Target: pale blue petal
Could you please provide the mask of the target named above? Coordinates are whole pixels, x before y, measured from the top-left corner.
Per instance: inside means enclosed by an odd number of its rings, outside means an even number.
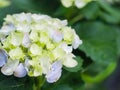
[[[6,63],[8,58],[7,59],[7,55],[6,52],[4,50],[0,49],[0,67],[1,67]]]
[[[51,69],[53,71],[58,70],[62,68],[62,62],[61,61],[57,61],[53,63]]]
[[[29,47],[31,42],[29,36],[29,34],[27,33],[25,33],[23,38],[22,45],[25,47]]]
[[[54,40],[52,41],[59,42],[63,39],[63,34],[59,31],[50,29],[49,31],[50,37]]]
[[[61,70],[52,71],[47,74],[46,79],[47,77],[47,82],[52,83],[56,82],[58,80],[60,80],[58,79],[62,76],[61,75],[62,70],[60,69]]]
[[[21,62],[17,67],[14,72],[14,76],[21,78],[21,77],[25,77],[27,73],[27,72],[25,68]]]
[[[53,63],[51,69],[46,75],[47,82],[52,83],[56,82],[61,76],[62,70],[62,65],[61,61],[57,61]]]

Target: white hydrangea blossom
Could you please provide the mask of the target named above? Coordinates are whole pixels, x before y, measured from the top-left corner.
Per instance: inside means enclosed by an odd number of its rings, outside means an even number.
[[[61,2],[63,5],[64,6],[68,8],[69,7],[73,6],[74,5],[78,8],[82,8],[87,5],[87,3],[91,2],[92,1],[94,0],[61,0]]]
[[[1,72],[5,75],[13,75],[20,78],[26,76],[26,75],[31,76],[38,76],[45,75],[46,79],[50,83],[56,82],[60,77],[62,72],[62,66],[65,66],[69,68],[75,67],[77,65],[77,61],[74,59],[75,55],[73,55],[72,51],[73,49],[77,49],[80,44],[82,44],[82,39],[81,41],[73,28],[67,26],[67,21],[65,20],[60,20],[56,18],[51,18],[50,16],[38,14],[24,13],[19,13],[21,14],[7,15],[7,16],[3,25],[1,28],[0,33],[0,39],[1,43],[0,48],[0,62]]]

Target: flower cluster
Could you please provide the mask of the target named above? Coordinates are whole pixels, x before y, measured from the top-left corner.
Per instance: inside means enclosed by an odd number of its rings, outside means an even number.
[[[74,5],[78,8],[82,8],[87,5],[87,3],[91,2],[92,1],[94,0],[61,0],[61,1],[63,5],[64,6],[68,8],[69,7],[73,6]]]
[[[62,66],[64,65],[66,67],[71,68],[76,66],[78,62],[74,59],[75,55],[73,55],[72,51],[73,49],[77,49],[80,44],[82,44],[82,39],[81,41],[73,28],[67,26],[67,21],[65,20],[60,20],[56,18],[51,18],[50,16],[38,14],[24,13],[19,13],[21,14],[7,15],[7,16],[0,31],[0,39],[1,43],[0,48],[0,62],[1,72],[5,75],[13,75],[17,77],[23,77],[27,75],[30,76],[36,76],[34,77],[45,75],[47,81],[51,83],[55,82],[60,78],[62,70]]]

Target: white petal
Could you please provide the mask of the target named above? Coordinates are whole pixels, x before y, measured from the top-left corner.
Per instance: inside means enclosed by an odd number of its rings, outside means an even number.
[[[7,61],[8,60],[6,52],[4,50],[0,49],[0,67],[2,67]]]
[[[62,69],[62,65],[61,61],[57,61],[53,63],[51,69],[46,75],[47,82],[51,83],[55,82],[61,77]]]
[[[76,57],[74,55],[70,53],[71,54],[67,54],[64,59],[63,61],[63,65],[65,65],[65,66],[70,68],[74,67],[78,64],[76,60],[73,59],[73,57]]]
[[[19,60],[10,60],[1,68],[1,72],[5,75],[12,75],[14,71],[18,65],[19,64]]]
[[[42,15],[38,14],[40,15],[36,14],[32,14],[32,16],[31,16],[33,20],[38,21],[42,19],[49,19],[50,17],[46,15]]]
[[[47,57],[43,57],[41,58],[40,59],[40,63],[44,74],[48,73],[48,72],[50,69],[51,63],[50,65],[49,58]]]
[[[24,33],[29,32],[30,32],[30,26],[31,25],[27,24],[20,23],[16,25],[16,30],[22,32],[26,32]]]
[[[81,45],[83,43],[82,40],[79,39],[78,35],[74,35],[74,39],[72,43],[73,48],[76,49],[80,46],[78,45]]]
[[[75,0],[61,0],[62,4],[66,7],[68,7],[72,6],[72,5],[74,1]]]
[[[23,13],[19,14],[15,14],[13,15],[14,19],[18,22],[22,22],[26,21],[28,23],[32,22],[31,21],[31,14],[29,13],[25,14],[27,13]]]
[[[82,8],[88,3],[84,0],[75,0],[75,4],[78,8]]]
[[[62,20],[61,22],[63,26],[66,26],[68,24],[67,20]]]
[[[27,33],[25,33],[23,38],[22,45],[25,47],[29,47],[31,42],[30,41],[29,34]]]
[[[8,35],[10,32],[15,30],[15,26],[12,24],[8,24],[4,26],[3,26],[0,31],[2,33],[6,35]]]
[[[17,67],[14,72],[14,76],[21,78],[22,77],[26,76],[27,72],[25,68],[21,62]]]
[[[69,46],[65,43],[63,43],[59,46],[67,53],[71,53],[73,49],[72,50],[72,46]]]
[[[24,64],[26,70],[28,73],[30,66],[29,61],[31,61],[27,58],[26,57]]]
[[[63,39],[63,35],[60,31],[54,30],[49,30],[50,34],[50,36],[55,42],[59,42]]]

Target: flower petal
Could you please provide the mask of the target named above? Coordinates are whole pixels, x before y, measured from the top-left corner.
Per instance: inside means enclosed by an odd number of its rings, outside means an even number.
[[[57,61],[53,63],[51,69],[53,71],[57,70],[62,68],[62,62],[61,61]]]
[[[2,67],[8,60],[6,52],[4,50],[0,49],[0,67]]]
[[[22,45],[25,47],[29,47],[31,42],[29,36],[29,34],[27,33],[25,33],[23,38]]]
[[[12,75],[14,71],[18,65],[19,64],[19,60],[12,60],[14,61],[10,60],[1,68],[1,72],[5,75]]]
[[[65,66],[70,68],[74,67],[78,64],[76,60],[73,59],[73,57],[76,57],[71,53],[70,53],[66,55],[65,56],[63,60],[63,65],[65,65]]]
[[[16,48],[11,50],[10,49],[9,54],[10,58],[14,60],[17,59],[23,59],[25,55],[24,54],[23,50],[19,47]]]
[[[47,57],[41,57],[40,59],[40,63],[44,74],[46,74],[49,70],[51,65],[49,61],[49,58]]]
[[[30,48],[30,52],[34,55],[41,55],[42,53],[42,47],[40,47],[36,44],[32,44]]]
[[[82,8],[88,3],[84,1],[86,0],[75,0],[75,4],[78,8]]]
[[[74,49],[77,49],[79,46],[80,45],[83,43],[82,40],[79,39],[78,35],[75,34],[74,37],[74,41],[73,39],[72,45]]]
[[[15,46],[20,46],[22,43],[23,37],[23,33],[16,32],[12,32],[10,36],[10,43],[14,45]]]
[[[68,7],[72,6],[72,5],[74,1],[75,0],[61,0],[62,4],[66,7]]]
[[[22,77],[26,76],[27,72],[25,68],[21,62],[17,67],[14,72],[14,76],[21,78]]]
[[[46,75],[47,82],[52,83],[56,82],[61,76],[62,70],[62,65],[61,61],[57,61],[53,63],[51,69]]]
[[[49,35],[52,40],[53,38],[53,41],[58,42],[59,42],[63,39],[63,35],[62,32],[56,30],[50,29],[49,30]]]
[[[62,76],[61,75],[62,70],[60,70],[62,69],[50,72],[46,75],[47,81],[47,82],[52,83],[56,82],[58,80],[60,80],[58,79]]]
[[[71,53],[72,51],[72,46],[69,46],[65,43],[63,43],[59,46],[67,53]]]
[[[15,26],[11,23],[9,24],[7,24],[1,28],[0,33],[2,33],[6,35],[8,35],[10,32],[15,30]]]

